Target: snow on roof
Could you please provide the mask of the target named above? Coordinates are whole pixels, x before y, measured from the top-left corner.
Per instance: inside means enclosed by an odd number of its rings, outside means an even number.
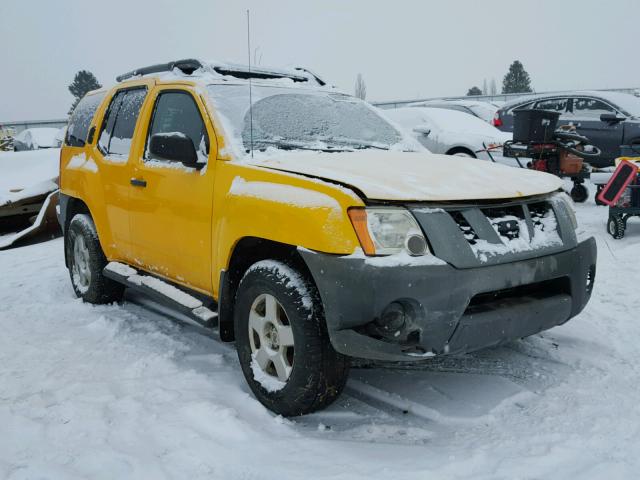
[[[625,113],[635,116],[640,116],[640,98],[628,93],[612,91],[595,91],[585,90],[583,91],[573,91],[544,94],[530,95],[524,94],[523,96],[505,103],[500,109],[508,109],[519,104],[527,103],[531,101],[539,100],[548,98],[569,97],[592,97],[602,99],[625,111]]]
[[[384,111],[389,117],[405,127],[411,129],[425,124],[429,124],[443,130],[470,133],[491,136],[496,136],[499,132],[497,129],[479,118],[459,111],[440,108],[418,107],[407,107]]]
[[[188,59],[143,67],[131,71],[117,77],[117,81],[154,76],[162,80],[178,79],[195,81],[204,84],[224,82],[237,83],[247,83],[250,77],[252,82],[259,83],[277,84],[283,86],[301,84],[308,88],[320,88],[324,87],[331,88],[324,80],[312,71],[303,67],[282,68],[258,66],[249,66],[230,62],[216,61],[207,61],[196,59]]]

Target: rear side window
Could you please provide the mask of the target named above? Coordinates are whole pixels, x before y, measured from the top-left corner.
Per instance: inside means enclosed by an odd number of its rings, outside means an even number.
[[[147,147],[151,136],[160,133],[181,133],[190,138],[201,162],[205,164],[209,149],[209,140],[204,123],[196,103],[190,94],[183,92],[166,92],[160,94],[156,103],[147,141]],[[145,159],[162,160],[153,158],[147,150],[145,154]]]
[[[98,145],[103,154],[108,155],[121,156],[125,157],[128,156],[138,116],[146,95],[146,88],[137,88],[135,89],[123,90],[116,93],[111,101],[103,122],[103,127],[99,138]]]
[[[527,110],[533,108],[533,106],[534,102],[530,102],[525,104],[514,107],[508,112],[509,115],[513,115],[513,112],[519,110]]]
[[[87,95],[78,103],[74,110],[69,121],[67,132],[65,138],[65,144],[69,146],[82,147],[85,145],[89,128],[95,113],[105,96],[105,92]]]

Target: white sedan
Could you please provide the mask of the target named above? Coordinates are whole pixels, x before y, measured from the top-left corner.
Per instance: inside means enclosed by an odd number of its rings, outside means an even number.
[[[461,112],[439,108],[415,107],[407,107],[395,109],[384,110],[385,115],[405,129],[413,133],[417,140],[431,152],[490,160],[490,156],[485,150],[490,149],[494,160],[513,166],[517,165],[513,160],[502,157],[502,145],[508,140],[512,140],[512,134],[501,131],[480,119]]]
[[[35,150],[49,148],[57,148],[61,146],[60,129],[58,128],[30,128],[24,130],[14,137],[14,151]]]

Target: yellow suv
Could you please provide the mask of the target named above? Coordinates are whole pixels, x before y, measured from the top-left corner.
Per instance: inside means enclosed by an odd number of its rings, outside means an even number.
[[[243,373],[256,397],[272,411],[285,415],[305,414],[330,404],[345,387],[350,357],[415,362],[437,355],[467,352],[524,337],[563,323],[580,312],[590,297],[595,275],[596,247],[593,238],[578,243],[573,208],[556,176],[464,158],[431,154],[369,104],[336,90],[307,69],[278,70],[254,69],[188,59],[142,68],[119,77],[116,87],[88,93],[72,114],[61,153],[59,217],[65,236],[65,259],[76,295],[90,303],[120,301],[124,288],[136,289],[174,307],[202,325],[218,329],[222,341],[235,341]]]

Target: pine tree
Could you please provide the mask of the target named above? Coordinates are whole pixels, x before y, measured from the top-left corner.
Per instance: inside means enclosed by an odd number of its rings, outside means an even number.
[[[477,86],[473,86],[473,87],[469,89],[466,95],[469,96],[473,96],[482,95],[482,91]]]
[[[510,66],[508,71],[503,80],[502,94],[513,93],[525,93],[532,92],[529,75],[524,68],[521,62],[516,59]]]
[[[366,86],[362,76],[363,75],[359,73],[357,76],[355,87],[355,96],[361,100],[365,100],[366,96]]]
[[[82,97],[88,92],[102,87],[95,76],[90,71],[84,70],[80,70],[76,74],[72,83],[68,87],[69,90],[74,97],[74,101],[68,113],[71,114]]]

